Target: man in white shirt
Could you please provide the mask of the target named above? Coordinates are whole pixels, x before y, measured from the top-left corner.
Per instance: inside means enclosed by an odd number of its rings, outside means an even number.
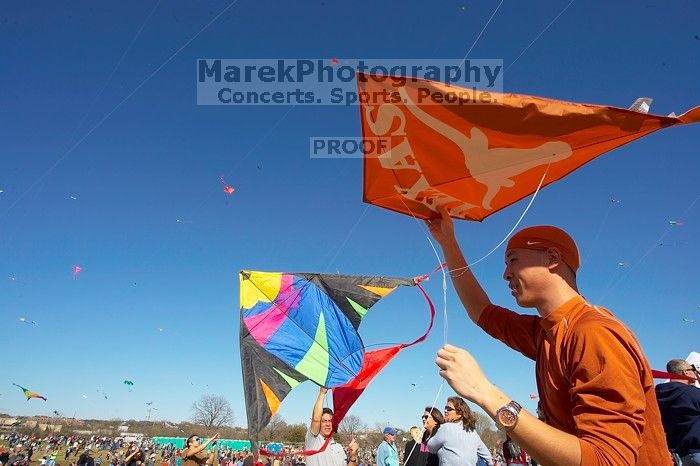
[[[333,429],[333,411],[328,408],[324,408],[323,405],[327,389],[320,386],[319,394],[313,408],[311,422],[305,438],[305,450],[316,451],[320,449],[328,442],[326,448],[321,452],[307,456],[307,466],[357,466],[358,461],[357,452],[358,446],[357,442],[353,439],[348,446],[349,452],[349,457],[345,452],[343,446],[337,443],[332,439]]]

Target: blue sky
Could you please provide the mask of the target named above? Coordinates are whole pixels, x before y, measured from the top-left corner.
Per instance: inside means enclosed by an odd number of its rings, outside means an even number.
[[[4,360],[0,386],[0,411],[21,415],[59,413],[95,418],[146,418],[146,402],[154,401],[152,417],[177,421],[189,419],[191,403],[204,393],[222,394],[232,403],[239,426],[245,423],[238,345],[238,270],[309,271],[415,276],[431,271],[438,263],[422,226],[413,219],[361,203],[362,161],[310,159],[309,136],[360,136],[358,107],[197,107],[195,74],[197,58],[463,58],[496,7],[497,1],[442,1],[439,8],[420,2],[236,2],[199,34],[203,27],[231,4],[222,0],[157,2],[152,0],[105,3],[83,2],[10,3],[0,13],[4,63],[0,78],[0,128],[0,314]],[[522,225],[553,223],[573,233],[585,259],[578,278],[582,293],[592,302],[610,308],[636,332],[653,367],[663,369],[666,360],[696,351],[698,325],[682,319],[700,319],[696,274],[699,208],[697,145],[700,126],[669,128],[605,155],[538,194]],[[505,1],[473,49],[470,58],[501,58],[509,68],[504,77],[505,91],[624,107],[640,96],[653,96],[652,114],[680,113],[700,103],[699,5],[691,2],[575,2],[527,49],[569,1],[516,2]],[[435,275],[426,286],[440,312],[429,341],[404,351],[373,382],[351,411],[370,425],[387,422],[404,428],[417,423],[423,407],[434,400],[441,383],[433,360],[447,325],[448,341],[471,350],[491,380],[533,410],[528,394],[536,391],[532,363],[493,340],[469,322],[450,285],[447,296],[447,323],[443,320],[440,276]],[[398,290],[372,309],[360,329],[366,345],[411,341],[427,324],[427,310],[417,290]],[[461,222],[456,229],[468,259],[481,258],[504,237],[526,206],[522,201],[478,224]],[[502,277],[502,248],[474,268],[495,303],[514,306]],[[316,391],[310,383],[291,392],[279,412],[289,422],[306,422]],[[46,395],[49,400],[25,402],[13,381]],[[220,174],[237,190],[231,197],[221,192]],[[84,267],[78,281],[72,278],[71,265]],[[122,382],[125,378],[135,382],[131,393]],[[670,227],[668,220],[683,220],[684,226]],[[38,322],[38,326],[19,322],[20,316]],[[450,392],[443,387],[438,407]]]

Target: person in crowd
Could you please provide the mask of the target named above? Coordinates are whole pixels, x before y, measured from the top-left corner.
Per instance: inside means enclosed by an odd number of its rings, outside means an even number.
[[[210,466],[214,464],[216,451],[213,449],[206,455],[204,451],[210,443],[217,441],[221,437],[219,433],[216,434],[202,443],[200,437],[197,435],[192,435],[188,437],[181,455],[183,466],[201,466],[208,465]]]
[[[332,437],[333,433],[333,411],[329,408],[324,408],[323,405],[327,389],[323,387],[320,387],[318,396],[312,410],[312,416],[310,425],[305,438],[305,445],[304,449],[307,451],[318,451],[320,452],[307,456],[307,466],[357,466],[358,462],[357,450],[359,446],[353,438],[348,446],[348,454],[340,444],[336,443]]]
[[[655,389],[669,448],[678,456],[683,466],[700,466],[700,389],[693,384],[698,380],[698,373],[693,365],[682,359],[672,359],[666,365],[667,372],[680,376],[666,383],[658,384]]]
[[[511,237],[506,248],[504,277],[518,305],[525,308],[535,308],[539,315],[521,315],[493,304],[468,266],[455,237],[452,220],[444,209],[440,209],[440,218],[428,219],[428,228],[442,247],[455,288],[471,320],[492,336],[536,362],[536,378],[546,424],[538,420],[488,380],[474,358],[465,350],[446,344],[439,352],[436,360],[440,373],[457,393],[480,406],[504,430],[540,463],[563,466],[598,465],[633,466],[665,466],[671,464],[656,399],[650,366],[632,332],[608,310],[590,304],[579,294],[577,280],[580,258],[576,243],[565,231],[552,226],[527,227]]]
[[[444,422],[433,436],[427,442],[429,451],[438,455],[440,466],[476,466],[479,458],[483,458],[488,464],[492,464],[491,454],[475,430],[476,426],[476,417],[462,397],[449,397],[445,409]]]
[[[439,459],[437,455],[429,451],[427,444],[428,440],[437,433],[439,428],[444,422],[444,418],[440,410],[434,407],[426,407],[422,418],[424,430],[421,442],[421,451],[427,453],[426,466],[439,466]]]
[[[513,440],[508,436],[506,436],[506,440],[502,443],[503,455],[507,466],[528,465],[527,455],[525,451]]]
[[[399,466],[398,448],[395,443],[395,439],[397,432],[393,427],[386,427],[383,431],[383,435],[384,437],[382,443],[378,446],[377,453],[377,466]]]
[[[416,426],[412,426],[409,430],[410,438],[405,444],[404,448],[403,461],[404,466],[426,466],[428,454],[428,452],[421,449],[421,429]]]

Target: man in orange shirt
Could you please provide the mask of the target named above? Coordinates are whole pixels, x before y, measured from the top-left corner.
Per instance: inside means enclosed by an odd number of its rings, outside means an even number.
[[[451,217],[443,210],[442,217],[427,222],[432,234],[442,247],[455,288],[471,319],[489,334],[536,362],[536,376],[539,394],[546,423],[522,409],[520,405],[488,381],[475,360],[467,351],[448,345],[439,350],[436,361],[441,374],[458,394],[478,404],[512,438],[540,464],[564,466],[596,465],[617,466],[665,466],[673,464],[666,445],[649,365],[631,331],[607,310],[588,304],[578,291],[575,274],[580,264],[578,249],[572,238],[562,230],[549,226],[526,228],[511,237],[506,250],[506,266],[503,276],[519,306],[536,309],[539,316],[517,314],[493,304],[467,265],[455,237]]]

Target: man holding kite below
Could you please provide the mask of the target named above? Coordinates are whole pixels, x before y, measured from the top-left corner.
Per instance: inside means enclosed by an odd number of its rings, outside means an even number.
[[[654,391],[651,369],[636,339],[627,327],[607,310],[590,304],[577,292],[576,273],[580,264],[579,252],[573,239],[563,230],[550,226],[529,227],[511,237],[506,250],[506,264],[503,276],[520,307],[537,309],[539,316],[521,315],[493,304],[469,268],[455,237],[452,220],[445,210],[441,210],[441,217],[427,221],[431,233],[442,247],[455,288],[470,318],[487,333],[536,362],[536,376],[545,422],[539,420],[487,380],[475,359],[465,350],[447,344],[438,352],[436,361],[441,375],[458,394],[479,405],[498,425],[539,463],[562,466],[596,465],[617,466],[660,466],[673,464],[666,443]]]
[[[357,466],[358,462],[358,458],[357,454],[358,446],[357,442],[353,439],[348,446],[349,454],[346,461],[346,454],[344,448],[332,439],[333,431],[333,411],[329,408],[324,408],[323,405],[327,391],[326,387],[320,387],[318,396],[313,408],[311,421],[309,429],[306,434],[305,443],[305,450],[309,450],[318,451],[318,453],[312,453],[307,458],[307,466]]]

